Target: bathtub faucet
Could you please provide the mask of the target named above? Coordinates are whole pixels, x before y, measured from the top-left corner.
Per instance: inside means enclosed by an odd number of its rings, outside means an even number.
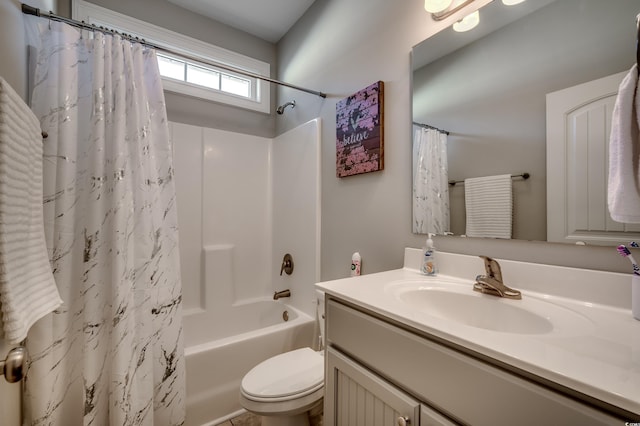
[[[290,297],[291,295],[291,293],[289,289],[285,289],[287,290],[278,291],[274,292],[273,299],[273,300],[277,300],[283,297]]]

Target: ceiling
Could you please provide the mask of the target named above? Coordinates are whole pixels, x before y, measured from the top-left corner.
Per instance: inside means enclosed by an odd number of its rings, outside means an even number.
[[[190,0],[167,0],[176,5],[213,19],[256,36],[273,43],[277,42],[305,12],[315,0]]]

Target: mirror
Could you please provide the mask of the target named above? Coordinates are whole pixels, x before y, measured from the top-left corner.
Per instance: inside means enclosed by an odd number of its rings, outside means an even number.
[[[553,185],[557,182],[547,182],[546,94],[628,70],[635,60],[636,44],[635,16],[640,12],[637,0],[618,0],[611,2],[596,0],[530,0],[509,7],[496,0],[480,9],[480,24],[470,32],[456,33],[450,27],[415,46],[412,51],[412,100],[413,122],[448,131],[446,153],[440,161],[430,160],[431,174],[448,163],[448,176],[444,179],[462,182],[468,178],[498,175],[520,175],[527,173],[529,178],[516,177],[512,178],[513,205],[511,238],[547,241],[547,184]],[[438,228],[435,233],[442,234],[447,230],[457,236],[466,233],[465,194],[464,182],[448,186],[450,222],[449,229]],[[417,213],[441,208],[428,201],[417,208]],[[415,211],[413,228],[415,233],[434,232],[417,226]],[[414,143],[414,177],[420,153]]]

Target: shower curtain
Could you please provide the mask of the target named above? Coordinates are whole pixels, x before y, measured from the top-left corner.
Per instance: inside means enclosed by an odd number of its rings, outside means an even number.
[[[46,238],[51,263],[64,305],[33,327],[26,341],[33,361],[25,385],[25,424],[38,425],[176,425],[184,423],[185,387],[177,223],[171,147],[162,87],[154,51],[110,35],[83,33],[67,25],[28,16],[27,31],[30,43],[37,46],[31,105],[48,137],[44,142],[44,207]]]
[[[431,233],[442,234],[450,230],[449,192],[448,177],[447,148],[447,135],[437,130],[414,125],[413,130],[413,178],[413,232],[423,234]]]

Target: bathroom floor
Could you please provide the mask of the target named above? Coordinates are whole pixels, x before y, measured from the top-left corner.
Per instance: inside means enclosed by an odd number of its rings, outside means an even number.
[[[261,422],[259,417],[251,413],[246,413],[241,415],[223,423],[218,426],[260,426]]]
[[[251,413],[246,413],[241,415],[223,423],[218,426],[261,426],[261,422],[260,417],[255,415]],[[309,418],[310,422],[310,426],[322,426],[322,413],[314,413],[313,410]]]

